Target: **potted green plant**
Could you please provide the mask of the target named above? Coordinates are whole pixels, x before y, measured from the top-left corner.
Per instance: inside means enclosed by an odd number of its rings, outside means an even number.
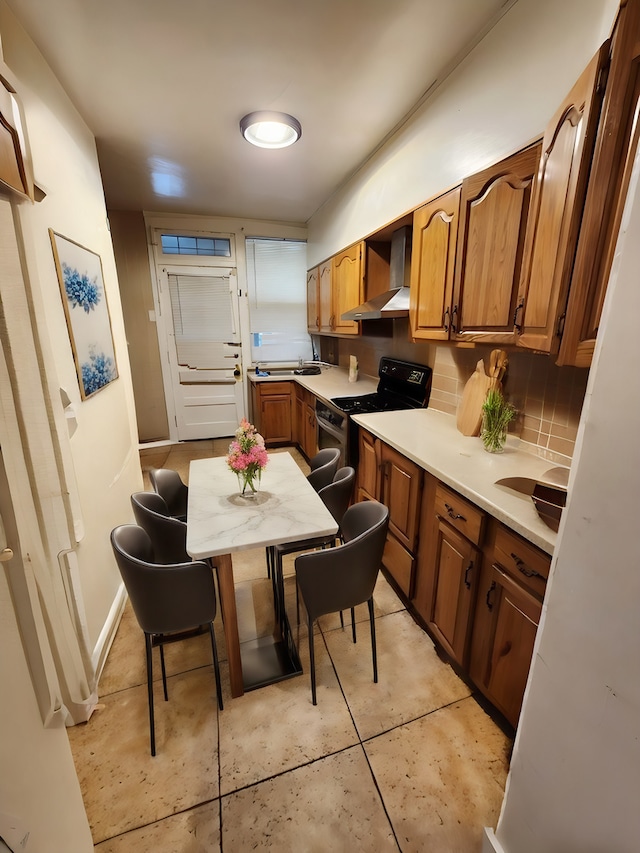
[[[497,387],[488,391],[482,407],[483,416],[482,417],[481,436],[485,449],[489,452],[497,453],[503,451],[506,440],[508,424],[515,418],[516,411],[512,404],[506,401],[501,391]]]

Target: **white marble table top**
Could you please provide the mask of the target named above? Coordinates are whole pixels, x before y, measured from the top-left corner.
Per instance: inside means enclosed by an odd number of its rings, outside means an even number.
[[[338,525],[289,452],[269,453],[269,461],[262,473],[260,490],[256,498],[251,499],[239,497],[237,476],[228,468],[224,457],[195,460],[190,463],[187,536],[186,550],[194,560],[287,542],[330,535],[337,532]]]

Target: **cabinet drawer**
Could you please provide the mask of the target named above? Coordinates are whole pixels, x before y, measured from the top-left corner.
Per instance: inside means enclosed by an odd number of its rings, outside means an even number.
[[[277,381],[275,382],[263,382],[259,383],[260,397],[279,395],[290,395],[291,383],[288,381],[281,382]]]
[[[550,567],[551,558],[546,554],[514,533],[501,525],[496,526],[493,562],[498,564],[521,585],[529,589],[541,599],[544,597],[545,589]]]
[[[480,545],[484,529],[485,515],[483,511],[456,493],[449,490],[440,484],[436,487],[435,510],[437,515],[444,519],[474,544]]]
[[[389,533],[385,545],[383,555],[382,562],[385,567],[393,577],[400,588],[407,598],[410,598],[412,590],[413,570],[415,560],[413,556],[393,535]]]

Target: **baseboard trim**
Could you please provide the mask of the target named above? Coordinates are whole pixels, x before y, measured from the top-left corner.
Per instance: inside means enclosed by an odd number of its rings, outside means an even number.
[[[127,594],[123,583],[121,583],[115,597],[106,620],[93,651],[92,656],[92,664],[96,679],[96,686],[98,683],[110,649],[115,637],[118,626],[127,601]]]
[[[482,853],[506,853],[506,852],[495,836],[494,830],[490,827],[484,827]]]

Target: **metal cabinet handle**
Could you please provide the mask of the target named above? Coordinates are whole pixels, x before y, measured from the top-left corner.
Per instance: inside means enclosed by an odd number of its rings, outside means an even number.
[[[513,319],[513,325],[518,332],[518,333],[522,333],[522,323],[518,323],[518,317],[520,312],[524,307],[524,296],[518,304],[515,309]]]
[[[450,504],[444,503],[448,515],[451,519],[456,520],[461,520],[466,522],[467,519],[461,514],[455,512],[454,508],[449,505]]]
[[[473,560],[471,560],[468,565],[465,572],[464,579],[464,584],[467,589],[471,589],[471,583],[469,579],[469,576],[473,568],[474,564]]]
[[[486,597],[486,605],[489,611],[492,611],[494,605],[491,599],[491,595],[496,588],[496,581],[492,581],[492,582],[487,592]]]
[[[452,332],[455,333],[457,332],[457,328],[455,320],[456,317],[458,312],[458,307],[456,304],[453,308],[451,315],[451,325],[450,327]]]
[[[449,331],[450,326],[449,315],[450,315],[449,308],[447,307],[444,312],[442,324],[445,331]]]
[[[544,576],[535,570],[528,567],[524,561],[515,554],[511,552],[511,556],[515,563],[518,570],[524,575],[529,578],[536,577],[544,579]]]

